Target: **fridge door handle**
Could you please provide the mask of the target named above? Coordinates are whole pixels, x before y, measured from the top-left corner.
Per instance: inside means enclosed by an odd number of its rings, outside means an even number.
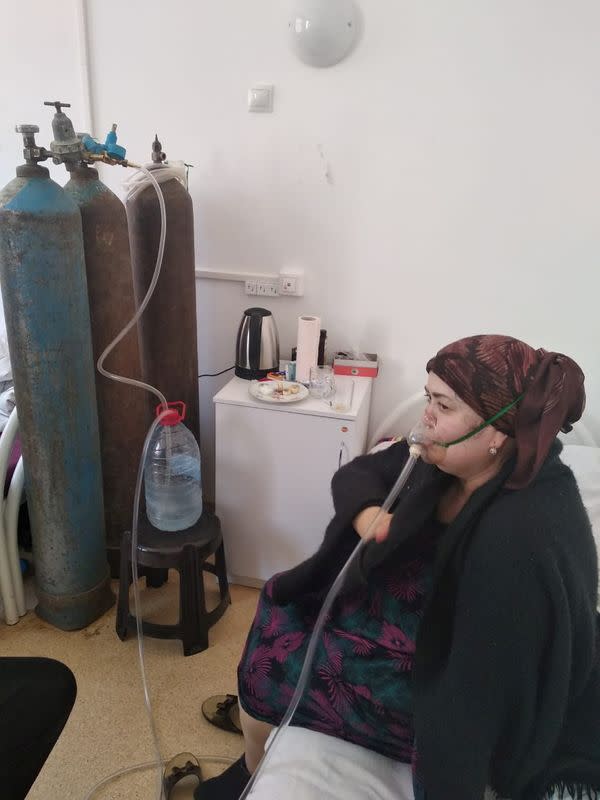
[[[339,452],[338,457],[338,469],[340,469],[342,465],[348,463],[350,459],[349,456],[349,451],[347,445],[343,439],[340,444]],[[345,455],[345,459],[342,464],[343,459]]]

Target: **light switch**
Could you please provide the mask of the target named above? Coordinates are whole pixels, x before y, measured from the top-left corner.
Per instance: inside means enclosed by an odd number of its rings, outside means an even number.
[[[273,93],[274,89],[273,85],[259,84],[248,90],[248,110],[251,112],[273,112]]]

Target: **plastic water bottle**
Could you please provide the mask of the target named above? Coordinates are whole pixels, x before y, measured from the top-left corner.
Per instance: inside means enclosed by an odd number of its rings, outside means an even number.
[[[170,410],[161,420],[154,433],[150,443],[148,460],[144,472],[146,511],[148,518],[152,525],[160,530],[173,532],[183,530],[195,524],[202,514],[202,499],[200,457],[199,447],[192,433],[183,423],[186,410],[185,404],[181,402],[167,403]],[[157,406],[157,417],[163,410],[163,406]]]

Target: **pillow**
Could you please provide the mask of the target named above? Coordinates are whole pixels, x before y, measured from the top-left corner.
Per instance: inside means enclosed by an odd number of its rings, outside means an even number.
[[[597,545],[600,546],[600,447],[591,447],[580,445],[569,445],[562,447],[561,460],[571,468],[577,481],[582,498],[589,515]]]
[[[399,436],[394,437],[385,438],[377,442],[368,452],[368,454],[373,454],[386,449],[392,445],[402,440],[405,437]]]
[[[577,481],[581,496],[589,516],[595,540],[599,558],[599,568],[600,566],[600,447],[592,447],[580,445],[565,445],[561,454],[561,460],[571,468]]]

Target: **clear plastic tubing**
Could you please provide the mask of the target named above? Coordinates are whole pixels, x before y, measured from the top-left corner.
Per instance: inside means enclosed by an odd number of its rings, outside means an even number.
[[[131,540],[131,551],[132,579],[139,661],[145,704],[155,752],[157,773],[156,778],[156,790],[158,800],[162,800],[164,795],[163,786],[163,764],[158,736],[148,686],[145,667],[141,603],[139,591],[139,582],[137,554],[139,509],[144,468],[151,440],[162,418],[168,411],[166,406],[162,413],[155,419],[146,436],[139,466],[134,498],[133,520]]]
[[[131,773],[144,771],[156,767],[156,760],[151,761],[138,764],[121,769],[107,776],[97,783],[87,794],[85,800],[91,800],[97,792],[120,777]],[[228,765],[234,763],[234,758],[212,755],[200,757],[201,762],[207,762]],[[169,762],[166,760],[161,762],[161,768]]]
[[[119,376],[104,369],[104,362],[109,354],[137,323],[147,306],[153,294],[160,275],[164,254],[166,235],[166,210],[164,198],[159,185],[151,171],[142,166],[136,165],[147,177],[152,183],[157,194],[161,218],[161,229],[155,269],[149,288],[143,301],[130,321],[107,347],[100,356],[97,363],[98,371],[104,376],[116,381],[149,391],[159,399],[162,405],[166,407],[166,400],[163,394],[156,388],[146,383],[124,376]]]
[[[356,546],[329,590],[319,614],[310,639],[300,676],[293,696],[288,708],[265,753],[239,799],[244,800],[250,793],[268,761],[274,746],[282,733],[289,724],[297,708],[306,687],[319,641],[328,615],[332,606],[343,586],[348,571],[373,535],[383,515],[389,512],[411,473],[421,453],[421,446],[427,442],[429,438],[424,427],[420,423],[409,435],[409,458],[379,511],[371,523],[365,535]]]
[[[146,296],[130,321],[106,348],[98,359],[97,366],[98,370],[103,376],[116,381],[149,391],[157,397],[164,408],[163,412],[155,419],[146,436],[141,459],[139,464],[134,503],[131,542],[131,557],[134,601],[140,670],[146,709],[156,757],[153,763],[156,768],[156,797],[160,800],[164,797],[162,772],[163,764],[147,681],[144,658],[144,644],[142,626],[142,612],[138,581],[137,545],[138,539],[138,520],[143,471],[147,456],[150,440],[157,426],[164,415],[168,413],[166,398],[158,389],[146,383],[124,376],[114,374],[104,368],[104,362],[110,353],[137,323],[151,299],[160,275],[164,254],[166,235],[166,211],[164,198],[158,183],[149,170],[142,166],[134,165],[144,173],[153,185],[157,195],[161,218],[161,229],[155,269]],[[142,768],[136,767],[123,770],[104,780],[87,795],[88,799],[101,787],[119,775]]]

